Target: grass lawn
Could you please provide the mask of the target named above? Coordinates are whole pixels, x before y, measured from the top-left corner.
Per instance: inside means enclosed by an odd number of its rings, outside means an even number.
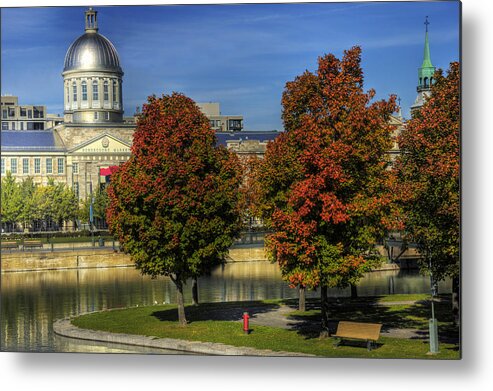
[[[383,337],[379,339],[377,348],[369,352],[363,343],[354,342],[349,346],[333,347],[334,338],[318,339],[319,310],[312,308],[303,313],[294,311],[287,316],[293,319],[301,317],[308,327],[295,330],[257,325],[254,318],[250,324],[252,331],[248,336],[242,332],[241,316],[244,308],[254,308],[253,315],[274,310],[283,304],[295,307],[296,301],[267,300],[255,302],[209,303],[185,307],[189,324],[185,327],[180,327],[177,322],[176,305],[162,305],[105,311],[81,316],[72,320],[73,324],[82,328],[114,332],[199,341],[218,342],[235,346],[246,346],[255,348],[307,353],[325,357],[390,358],[453,359],[460,358],[458,343],[441,341],[439,354],[431,356],[426,354],[429,349],[428,338],[416,339],[403,339]],[[368,298],[353,300],[344,299],[331,307],[331,320],[356,320],[364,322],[380,322],[386,325],[383,314],[385,311],[391,320],[393,328],[400,318],[404,327],[420,328],[427,325],[427,320],[419,304],[408,305],[368,306]],[[381,297],[372,300],[390,303],[392,299]],[[316,301],[308,301],[308,307],[316,307]],[[452,327],[446,322],[442,322],[441,327]],[[402,297],[396,297],[397,301],[408,301]],[[365,315],[363,319],[360,315],[353,315],[360,312]],[[345,300],[351,303],[340,304]]]

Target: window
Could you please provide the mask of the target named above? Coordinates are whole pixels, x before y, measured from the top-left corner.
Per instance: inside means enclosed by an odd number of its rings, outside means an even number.
[[[36,174],[40,174],[41,170],[41,159],[39,158],[34,158],[34,173]]]
[[[104,81],[103,90],[104,97],[104,101],[109,101],[109,88],[108,81]]]
[[[3,157],[1,160],[1,174],[5,174],[5,160]]]
[[[241,120],[229,120],[229,130],[238,131],[242,129],[242,127]]]
[[[13,130],[15,130],[16,129],[15,122],[13,122],[11,123],[12,129]]]
[[[8,113],[9,117],[15,117],[15,108],[8,108]]]
[[[93,101],[95,101],[99,100],[98,88],[98,84],[97,80],[94,80],[93,83]]]
[[[110,119],[110,113],[109,112],[105,112],[105,118],[108,122]]]
[[[64,172],[64,158],[58,158],[57,161],[58,174],[63,174]]]
[[[20,130],[24,130],[24,122],[20,122]]]
[[[87,101],[87,85],[86,81],[83,81],[81,87],[82,100],[85,101]]]
[[[29,174],[29,159],[27,158],[23,158],[22,161],[22,173],[25,174]]]
[[[72,167],[73,169],[73,174],[78,174],[79,172],[79,163],[73,163]]]
[[[52,158],[47,158],[46,161],[46,173],[48,174],[52,174],[53,172],[53,163]]]
[[[7,117],[8,119],[8,111],[7,109],[3,109],[2,112],[2,118],[6,119]]]
[[[32,111],[30,108],[28,111],[28,118],[31,119],[32,117]]]
[[[94,112],[94,119],[97,120],[99,119],[99,112]]]
[[[209,123],[210,121],[210,126],[213,127],[215,126],[215,120],[210,120]]]
[[[10,170],[12,174],[17,174],[17,159],[15,158],[11,158],[11,170]]]
[[[112,86],[112,92],[113,98],[113,102],[116,102],[117,101],[116,96],[116,81],[113,81]]]
[[[20,109],[20,116],[22,117],[26,117],[27,113],[27,112],[26,108],[22,107]]]
[[[67,86],[66,89],[66,95],[67,103],[69,103],[70,99],[69,86]]]
[[[2,122],[2,130],[8,130],[8,122]]]
[[[72,86],[73,98],[73,102],[76,102],[77,100],[77,89],[76,82],[73,82]]]

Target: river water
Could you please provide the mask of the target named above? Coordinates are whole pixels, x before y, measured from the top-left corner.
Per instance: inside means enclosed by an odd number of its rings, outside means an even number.
[[[159,304],[175,302],[175,289],[173,283],[166,277],[151,279],[132,268],[108,268],[102,269],[55,270],[50,271],[1,273],[1,286],[0,351],[72,352],[117,352],[140,353],[164,353],[160,350],[144,349],[74,340],[54,335],[52,325],[55,320],[66,317],[88,312],[113,308]],[[242,262],[225,264],[215,268],[210,275],[199,279],[199,299],[203,302],[213,302],[286,298],[297,298],[297,292],[282,281],[278,265],[265,262]],[[368,273],[358,285],[358,295],[363,296],[403,293],[429,293],[429,278],[420,275],[415,271],[402,271],[395,270]],[[329,291],[329,296],[349,296],[351,291],[334,289]],[[450,280],[439,284],[440,293],[451,292]],[[185,302],[191,302],[191,285],[185,288]],[[317,297],[318,293],[308,292],[306,297]]]

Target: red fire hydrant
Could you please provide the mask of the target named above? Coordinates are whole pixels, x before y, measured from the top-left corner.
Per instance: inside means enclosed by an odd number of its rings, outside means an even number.
[[[250,316],[249,316],[248,312],[244,312],[243,315],[243,330],[245,334],[249,334],[249,320]]]

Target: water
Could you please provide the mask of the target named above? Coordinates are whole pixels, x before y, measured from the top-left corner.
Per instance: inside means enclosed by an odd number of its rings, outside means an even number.
[[[0,345],[2,351],[79,352],[107,352],[162,353],[162,350],[143,349],[118,345],[106,345],[64,338],[54,335],[52,325],[55,320],[82,313],[112,308],[170,303],[175,302],[175,287],[169,279],[164,277],[153,280],[146,276],[142,276],[134,268],[109,268],[101,269],[61,270],[33,272],[1,273],[1,326]],[[199,278],[199,299],[203,302],[210,302],[288,298],[297,298],[297,292],[281,280],[279,266],[265,262],[242,262],[222,265],[214,269],[210,276]],[[410,271],[385,271],[368,273],[358,286],[358,295],[363,296],[403,293],[429,293],[429,278]],[[350,290],[329,290],[329,296],[349,296]],[[442,293],[451,291],[451,282],[440,283],[439,289]],[[185,288],[185,301],[191,303],[191,284]],[[307,291],[307,297],[316,297],[319,293]]]

